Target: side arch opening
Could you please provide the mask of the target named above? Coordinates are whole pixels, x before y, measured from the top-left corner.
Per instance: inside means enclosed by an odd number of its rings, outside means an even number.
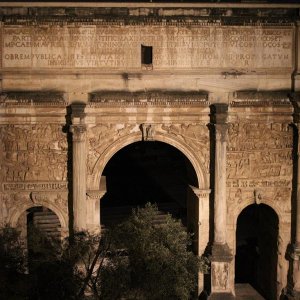
[[[39,260],[40,252],[46,250],[48,241],[60,242],[62,236],[61,235],[62,226],[58,217],[52,210],[44,206],[35,206],[29,208],[22,213],[18,218],[16,226],[20,230],[21,234],[21,238],[24,246],[24,248],[28,250],[28,254],[29,272],[35,260]]]
[[[270,206],[263,204],[251,204],[242,210],[237,220],[236,237],[235,277],[235,283],[237,284],[250,285],[265,298],[270,300],[277,299],[277,271],[278,255],[277,251],[278,245],[279,221],[278,215]]]

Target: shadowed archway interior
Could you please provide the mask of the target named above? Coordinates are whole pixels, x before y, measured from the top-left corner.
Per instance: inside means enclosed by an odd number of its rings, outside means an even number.
[[[253,204],[245,208],[240,214],[237,221],[236,240],[235,280],[236,283],[250,283],[261,295],[270,300],[277,299],[277,248],[279,221],[277,214],[270,206],[262,204],[259,205]]]
[[[159,209],[162,213],[162,220],[164,213],[170,213],[175,217],[181,219],[183,224],[186,226],[188,194],[189,185],[197,186],[197,177],[194,168],[184,154],[174,147],[162,142],[153,141],[149,142],[141,142],[143,141],[130,144],[119,151],[113,156],[104,169],[103,175],[106,176],[107,189],[107,193],[101,200],[101,226],[108,227],[115,225],[131,214],[132,208],[139,206],[144,206],[147,202],[156,203]]]

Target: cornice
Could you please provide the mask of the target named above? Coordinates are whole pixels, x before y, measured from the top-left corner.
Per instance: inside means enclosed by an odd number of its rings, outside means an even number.
[[[300,4],[296,3],[253,3],[249,2],[237,3],[233,1],[225,3],[218,2],[214,3],[208,1],[200,3],[184,3],[180,2],[176,3],[148,2],[87,2],[42,2],[44,1],[38,2],[12,2],[6,1],[8,2],[0,2],[0,7],[93,7],[116,7],[139,8],[200,8],[204,8],[208,7],[215,8],[275,8],[300,8]]]
[[[209,107],[208,95],[206,93],[186,92],[178,92],[174,91],[166,92],[134,92],[119,91],[115,92],[104,92],[94,93],[90,95],[90,100],[88,106],[92,107],[103,106],[194,106]]]
[[[252,91],[243,91],[239,92],[236,92],[233,99],[230,103],[230,107],[258,107],[256,106],[263,107],[292,107],[288,94],[288,91],[266,91],[262,92]]]
[[[177,27],[190,26],[251,26],[255,27],[274,26],[281,26],[285,27],[290,26],[295,26],[296,19],[289,17],[258,17],[254,16],[234,17],[211,16],[205,17],[180,16],[176,17],[171,16],[165,17],[145,17],[141,16],[135,17],[130,16],[124,17],[116,17],[112,16],[102,17],[86,17],[63,15],[65,16],[35,16],[31,17],[17,16],[5,16],[2,18],[3,26],[64,26],[72,26],[76,25],[93,26],[99,25],[104,26],[143,26],[147,25],[156,26],[173,26]]]
[[[65,107],[68,103],[65,101],[63,93],[51,92],[23,92],[12,92],[0,93],[0,106],[39,106],[43,107],[48,106],[56,106]]]

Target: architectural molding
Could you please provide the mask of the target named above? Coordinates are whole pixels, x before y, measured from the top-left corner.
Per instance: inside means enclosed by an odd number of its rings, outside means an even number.
[[[233,94],[233,99],[230,103],[230,107],[290,107],[291,105],[289,97],[289,91],[267,91],[263,92],[253,91],[240,91]]]
[[[208,100],[208,94],[203,93],[174,91],[170,92],[133,92],[119,91],[117,92],[106,92],[92,93],[90,96],[90,102],[87,104],[92,107],[103,106],[195,106],[208,107],[210,104]]]
[[[0,95],[0,106],[39,106],[43,107],[54,106],[66,106],[67,104],[63,93],[47,92],[32,91],[30,92],[24,91],[22,92],[2,92]]]

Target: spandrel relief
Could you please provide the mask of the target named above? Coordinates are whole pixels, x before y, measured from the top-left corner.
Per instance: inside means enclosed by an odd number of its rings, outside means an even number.
[[[169,135],[174,136],[189,147],[193,149],[201,162],[205,167],[208,172],[209,168],[209,150],[210,144],[208,127],[202,124],[172,124],[168,125],[164,124],[155,124],[155,131],[151,137],[151,140],[155,140],[155,135]],[[97,161],[103,152],[108,147],[120,138],[133,133],[141,133],[141,141],[143,137],[140,127],[141,124],[132,125],[128,124],[100,124],[88,129],[88,143],[89,149],[87,166],[89,174],[91,174]]]
[[[19,211],[20,213],[30,207],[41,206],[49,207],[54,206],[56,207],[67,216],[68,212],[68,207],[67,192],[58,193],[56,192],[16,192],[18,193],[1,194],[1,198],[5,207],[6,217],[9,218],[13,211]]]
[[[101,154],[110,145],[121,137],[128,135],[134,131],[139,131],[138,125],[125,124],[100,124],[88,129],[88,147],[89,149],[87,157],[87,165],[88,173],[91,174],[95,165]]]
[[[173,135],[182,140],[198,154],[201,161],[207,170],[209,170],[209,151],[210,143],[209,132],[208,127],[202,124],[173,124],[171,125],[162,125],[161,128],[162,131],[165,131],[169,134]]]
[[[17,181],[21,182],[26,181],[65,181],[67,174],[67,145],[66,134],[62,132],[62,127],[58,125],[51,124],[47,125],[8,125],[0,127],[0,136],[3,137],[0,142],[0,153],[2,162],[0,172],[0,177],[2,182],[6,182]]]
[[[267,199],[278,205],[286,212],[290,212],[290,204],[293,166],[292,161],[293,133],[289,124],[274,123],[270,124],[263,123],[259,124],[253,123],[241,123],[237,124],[229,124],[227,151],[227,175],[228,201],[229,205],[239,205],[244,201],[248,201],[253,198],[253,203],[257,203],[257,193],[261,190],[259,202],[263,202]]]

